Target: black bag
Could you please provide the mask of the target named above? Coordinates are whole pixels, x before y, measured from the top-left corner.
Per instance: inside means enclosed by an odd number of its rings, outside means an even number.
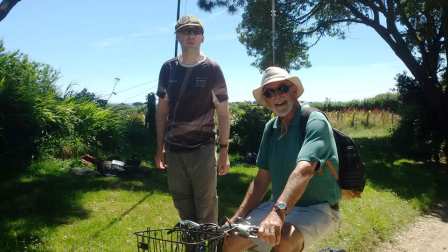
[[[339,160],[339,174],[330,162],[326,163],[331,172],[336,178],[341,189],[343,199],[344,198],[348,198],[359,197],[364,189],[366,181],[365,172],[365,167],[362,161],[359,153],[359,149],[351,138],[340,131],[333,128],[333,134],[335,139]],[[310,113],[316,111],[320,111],[326,118],[326,114],[315,108],[309,107],[303,107],[300,114],[301,118],[301,129],[302,139],[304,139],[306,132],[306,126]]]

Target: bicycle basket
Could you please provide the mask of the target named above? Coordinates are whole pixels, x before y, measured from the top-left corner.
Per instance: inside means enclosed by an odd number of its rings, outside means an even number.
[[[147,252],[145,251],[154,252],[217,252],[221,250],[224,237],[224,233],[223,232],[207,230],[187,230],[178,228],[164,229],[152,229],[148,228],[147,230],[134,233],[137,237],[137,245],[138,251]]]

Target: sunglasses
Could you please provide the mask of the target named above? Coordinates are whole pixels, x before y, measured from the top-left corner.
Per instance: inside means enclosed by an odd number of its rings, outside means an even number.
[[[184,35],[198,35],[203,34],[203,31],[201,29],[195,28],[186,28],[181,30],[178,32]]]
[[[280,95],[288,93],[290,89],[290,85],[285,84],[281,84],[281,85],[274,89],[275,88],[267,88],[263,90],[263,96],[266,98],[271,98],[275,96],[276,95]]]

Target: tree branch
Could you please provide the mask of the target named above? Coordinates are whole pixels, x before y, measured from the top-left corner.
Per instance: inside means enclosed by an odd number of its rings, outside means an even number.
[[[383,13],[384,16],[385,14],[385,9],[381,9],[379,6],[375,5],[375,3],[370,0],[361,0],[360,2],[369,7],[372,9],[374,16],[374,21],[378,23],[380,22],[379,17],[379,13]]]
[[[409,37],[417,44],[422,42],[421,41],[418,37],[417,35],[417,31],[415,29],[409,21],[409,17],[408,17],[404,8],[400,1],[398,1],[397,4],[397,10],[402,18],[401,19],[401,20],[406,28],[407,28]]]
[[[323,6],[320,2],[315,6],[307,13],[303,15],[298,17],[296,20],[299,24],[303,24],[305,23],[317,13]]]
[[[346,19],[341,19],[333,20],[322,23],[311,29],[309,29],[305,31],[298,31],[298,33],[305,35],[309,35],[313,33],[321,30],[321,29],[333,24],[344,23],[348,22],[359,23],[359,24],[363,23],[361,20],[352,18],[344,18]]]
[[[20,0],[3,0],[0,4],[0,22],[7,16],[10,11]]]
[[[345,6],[350,10],[353,15],[361,20],[364,24],[369,26],[375,30],[391,48],[395,53],[405,64],[417,80],[423,80],[427,79],[424,73],[421,69],[419,64],[413,56],[411,52],[404,43],[405,42],[401,40],[402,43],[398,43],[395,38],[391,35],[391,31],[380,24],[375,22],[371,19],[362,14],[359,10],[350,3],[345,1]],[[388,16],[385,17],[388,18]]]

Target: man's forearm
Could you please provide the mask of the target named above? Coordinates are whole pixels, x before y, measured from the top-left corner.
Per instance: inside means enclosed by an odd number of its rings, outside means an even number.
[[[157,122],[157,151],[162,151],[163,149],[164,140],[164,135],[165,129],[164,131],[166,124],[166,120],[164,121],[160,119],[158,119]]]
[[[157,145],[157,151],[161,151],[163,150],[164,138],[165,130],[167,121],[167,117],[168,111],[166,101],[159,100],[156,113],[156,125]]]
[[[282,193],[277,200],[279,202],[284,202],[288,204],[288,209],[292,209],[292,208],[302,196],[309,182],[313,176],[316,165],[315,163],[310,163],[306,161],[300,161],[294,170],[289,177],[286,185]]]
[[[230,132],[230,116],[228,106],[228,102],[226,101],[217,105],[216,110],[217,110],[218,120],[219,140],[220,145],[221,144],[228,144]]]

